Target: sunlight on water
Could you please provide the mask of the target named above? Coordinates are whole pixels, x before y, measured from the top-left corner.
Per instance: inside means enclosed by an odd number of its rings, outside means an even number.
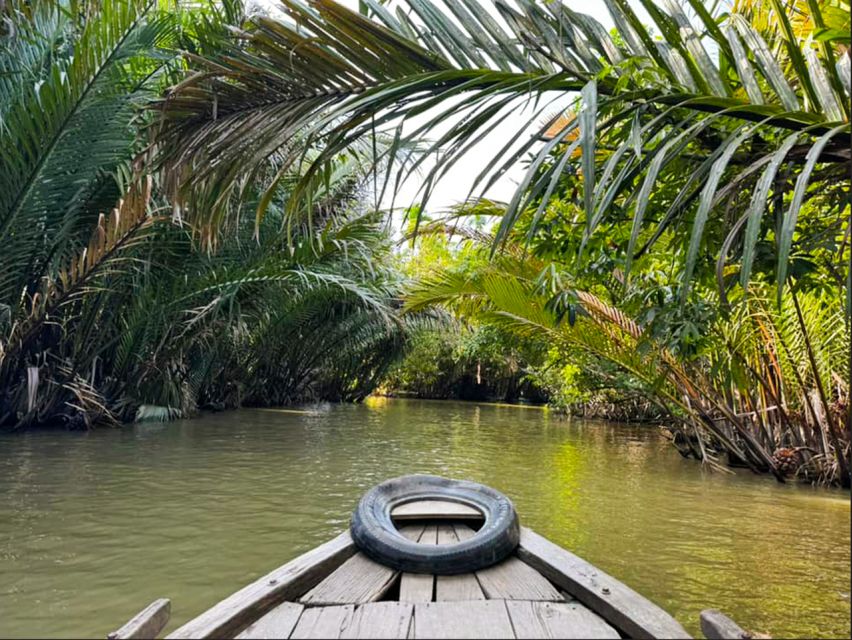
[[[561,420],[549,412],[518,407],[376,399],[364,405],[275,410],[242,410],[185,422],[82,433],[34,433],[0,439],[0,637],[103,637],[158,596],[172,598],[172,629],[240,587],[342,530],[361,492],[385,478],[414,471],[480,480],[514,498],[523,523],[603,568],[670,611],[694,634],[700,609],[718,607],[746,627],[781,637],[849,637],[850,523],[849,494],[785,485],[743,473],[735,477],[707,473],[669,447],[655,428]]]

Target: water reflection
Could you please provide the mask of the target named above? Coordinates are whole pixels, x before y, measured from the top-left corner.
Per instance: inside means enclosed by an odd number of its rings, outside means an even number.
[[[712,606],[723,609],[744,625],[780,636],[849,636],[850,518],[848,494],[779,485],[762,477],[709,474],[676,454],[654,429],[563,420],[534,408],[378,399],[363,406],[321,406],[308,409],[256,410],[218,414],[192,421],[82,434],[28,434],[0,439],[0,636],[102,636],[156,597],[172,597],[174,627],[252,579],[321,542],[346,525],[351,508],[364,489],[387,477],[415,471],[482,480],[514,498],[524,523],[604,568],[674,613],[694,633],[699,609]]]

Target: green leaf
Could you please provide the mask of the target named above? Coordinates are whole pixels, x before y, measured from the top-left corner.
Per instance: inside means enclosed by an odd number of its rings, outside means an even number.
[[[786,283],[789,258],[793,241],[793,235],[797,225],[798,215],[810,181],[810,177],[827,144],[838,134],[852,131],[849,124],[843,124],[832,129],[820,137],[811,147],[805,159],[804,165],[797,179],[789,208],[782,222],[778,240],[778,265],[777,269],[778,299],[779,305]]]
[[[736,67],[740,79],[751,102],[759,105],[764,104],[764,98],[744,48],[734,28],[729,25],[726,31],[728,41],[730,44],[733,61]]]
[[[769,84],[775,91],[784,108],[789,111],[796,111],[800,108],[797,96],[787,81],[781,68],[766,43],[748,22],[741,15],[733,14],[731,18],[732,23],[742,37],[746,45],[751,51],[762,73]]]
[[[598,116],[597,91],[597,84],[593,79],[581,91],[582,106],[578,115],[580,143],[582,155],[584,200],[587,220],[591,220],[593,213],[593,200],[595,185],[595,144],[596,124]]]
[[[742,265],[740,275],[740,282],[743,289],[747,291],[750,279],[756,245],[760,230],[762,217],[766,207],[766,201],[770,191],[773,186],[777,172],[789,152],[801,137],[800,132],[787,136],[779,148],[772,154],[770,162],[764,170],[753,190],[749,206],[746,214],[748,220],[743,243]]]

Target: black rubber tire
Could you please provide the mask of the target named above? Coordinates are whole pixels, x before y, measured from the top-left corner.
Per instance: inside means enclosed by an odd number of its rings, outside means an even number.
[[[409,475],[388,480],[374,487],[363,496],[352,516],[350,527],[352,537],[357,547],[373,560],[401,571],[445,575],[466,573],[482,569],[501,561],[513,552],[519,544],[520,532],[519,520],[512,502],[500,492],[481,484],[427,475]],[[400,504],[427,499],[453,501],[476,508],[483,513],[484,523],[474,536],[462,542],[439,546],[421,545],[402,536],[391,519],[391,511]]]

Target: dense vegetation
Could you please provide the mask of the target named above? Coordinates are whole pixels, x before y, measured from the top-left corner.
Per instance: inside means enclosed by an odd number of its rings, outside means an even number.
[[[678,450],[720,470],[728,464],[830,484],[848,484],[850,445],[850,107],[849,6],[840,0],[776,0],[709,7],[698,0],[641,1],[648,23],[624,0],[606,0],[614,31],[565,3],[497,0],[363,0],[358,13],[328,0],[282,0],[273,12],[246,19],[237,3],[183,9],[127,0],[61,2],[6,2],[0,53],[0,394],[0,426],[191,414],[197,407],[361,398],[377,386],[435,396],[546,399],[564,409],[618,417],[663,419]],[[502,152],[484,160],[468,199],[444,219],[429,210],[430,192],[485,135],[502,138]],[[422,189],[403,249],[393,250],[383,202],[412,171],[421,171]],[[525,174],[509,203],[488,202],[480,195],[518,164]],[[527,106],[522,124],[508,116]]]
[[[212,34],[242,19],[235,6],[162,12],[147,2],[66,3],[8,3],[0,64],[0,195],[0,426],[15,428],[41,424],[90,425],[99,421],[170,418],[192,414],[200,405],[218,408],[327,399],[358,399],[368,394],[402,345],[403,325],[391,309],[402,281],[386,263],[391,248],[382,217],[363,205],[372,163],[356,150],[326,163],[328,172],[301,209],[310,224],[284,225],[290,187],[299,175],[287,171],[269,201],[268,215],[256,226],[254,216],[261,180],[249,183],[232,207],[233,218],[220,224],[215,252],[204,246],[201,233],[165,196],[161,175],[148,171],[156,120],[150,108],[156,98],[183,75],[182,51],[202,52]]]

